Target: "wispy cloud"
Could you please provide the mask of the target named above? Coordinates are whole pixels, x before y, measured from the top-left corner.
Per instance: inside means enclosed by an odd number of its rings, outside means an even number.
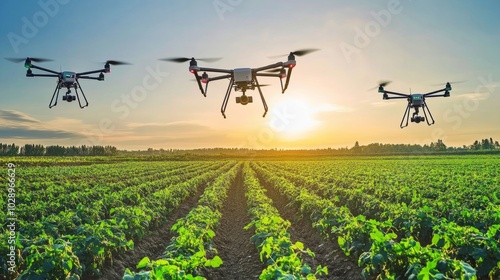
[[[39,123],[39,121],[35,119],[28,115],[18,111],[10,110],[0,110],[0,119],[3,121],[8,121],[20,123]]]
[[[63,139],[78,138],[83,136],[82,134],[76,131],[68,130],[56,125],[57,121],[53,121],[45,123],[22,112],[11,110],[0,110],[0,137],[10,139]]]

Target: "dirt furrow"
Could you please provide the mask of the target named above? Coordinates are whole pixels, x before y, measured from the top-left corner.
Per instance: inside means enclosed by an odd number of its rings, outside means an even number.
[[[362,279],[361,270],[354,261],[350,260],[343,252],[336,241],[323,239],[317,230],[312,227],[312,223],[308,217],[301,217],[299,212],[294,206],[290,205],[290,201],[286,197],[282,195],[274,188],[265,183],[260,177],[261,185],[267,189],[266,195],[273,200],[273,205],[279,212],[281,217],[290,221],[291,225],[288,231],[293,242],[299,241],[304,243],[305,247],[310,249],[316,254],[314,259],[305,258],[306,262],[315,267],[319,264],[328,267],[329,275],[321,279],[333,279],[331,280],[351,279],[355,280]]]
[[[228,196],[221,210],[222,217],[214,239],[214,246],[217,250],[224,263],[221,267],[214,269],[206,269],[203,274],[208,280],[233,279],[258,279],[260,273],[265,267],[260,261],[258,252],[255,246],[250,241],[253,231],[243,229],[250,222],[250,218],[247,214],[247,206],[241,169],[234,182],[228,191]]]

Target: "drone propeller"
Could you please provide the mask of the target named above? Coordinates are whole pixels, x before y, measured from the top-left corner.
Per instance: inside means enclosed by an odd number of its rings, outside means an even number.
[[[458,81],[455,81],[447,82],[451,84],[463,83],[468,81],[466,80],[462,80]],[[433,84],[429,86],[440,86],[444,84],[442,83],[438,83],[440,84]]]
[[[104,63],[112,65],[130,65],[130,63],[121,61],[112,60],[108,60]]]
[[[158,60],[165,61],[179,63],[181,63],[189,61],[194,58],[180,57],[176,57],[172,58],[163,58]],[[197,60],[210,63],[210,62],[214,62],[219,60],[223,58],[198,58],[194,60]]]
[[[303,50],[299,50],[291,52],[291,54],[298,56],[302,56],[319,50],[321,49],[301,49]],[[285,56],[287,56],[290,54],[286,54],[282,55],[271,56],[268,58],[277,58]]]
[[[26,61],[26,58],[5,58],[5,59],[15,63],[23,62]],[[36,58],[30,57],[29,59],[34,62],[43,62],[52,61],[51,59],[41,58]]]
[[[391,81],[384,80],[386,81],[380,81],[378,86],[371,88],[367,91],[370,91],[376,89],[378,89],[380,87],[384,87],[391,83]]]

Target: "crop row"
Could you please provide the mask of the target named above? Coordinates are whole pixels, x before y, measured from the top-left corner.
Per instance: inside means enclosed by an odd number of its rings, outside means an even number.
[[[476,271],[482,278],[489,274],[490,277],[498,277],[499,270],[500,252],[498,246],[500,239],[500,226],[496,225],[490,227],[488,231],[484,233],[472,227],[466,226],[460,226],[455,223],[442,219],[432,227],[432,240],[430,244],[424,246],[412,236],[399,236],[391,220],[381,221],[369,219],[362,215],[353,216],[346,206],[337,206],[340,202],[321,197],[304,187],[299,187],[274,171],[267,169],[255,164],[254,167],[258,175],[267,183],[278,190],[297,205],[303,215],[311,215],[315,227],[327,236],[337,237],[339,244],[346,254],[358,258],[358,263],[364,267],[364,275],[378,275],[384,279],[422,277],[432,279],[442,277],[468,279],[476,278]],[[407,223],[419,222],[417,215],[412,222],[410,219]]]
[[[276,209],[272,205],[272,200],[265,195],[264,187],[262,188],[253,170],[252,170],[246,162],[243,169],[243,176],[246,193],[247,203],[252,221],[245,228],[247,229],[254,228],[255,233],[250,240],[255,244],[259,251],[261,261],[266,263],[267,267],[262,272],[259,279],[316,279],[316,275],[320,276],[329,274],[327,268],[320,265],[314,271],[301,257],[304,253],[314,258],[314,254],[309,248],[304,248],[304,244],[299,241],[293,243],[287,230],[290,226],[290,222],[282,218]]]
[[[135,268],[143,270],[136,273],[129,269],[126,270],[123,279],[204,279],[200,274],[200,268],[207,267],[217,268],[222,264],[222,260],[217,254],[217,250],[213,246],[212,240],[215,235],[214,231],[218,224],[221,216],[220,209],[227,197],[227,192],[234,180],[240,168],[240,164],[234,166],[227,172],[221,175],[211,184],[207,187],[198,202],[198,206],[192,209],[186,216],[181,218],[173,225],[171,229],[175,234],[170,243],[166,248],[165,252],[162,258],[157,260],[152,260],[148,257],[144,257]]]
[[[161,224],[165,221],[169,213],[179,205],[187,196],[216,178],[220,173],[228,170],[235,163],[226,163],[220,162],[215,164],[208,164],[209,168],[194,170],[185,174],[189,176],[175,176],[127,187],[121,190],[117,189],[113,192],[108,192],[101,198],[86,204],[80,203],[73,209],[67,207],[62,212],[41,216],[39,221],[25,220],[26,223],[31,222],[31,226],[22,226],[19,232],[19,236],[16,246],[19,250],[18,254],[19,262],[18,267],[19,279],[30,279],[38,277],[48,279],[59,279],[67,277],[79,277],[84,273],[99,274],[100,269],[106,260],[111,260],[113,255],[133,248],[133,239],[141,239],[151,227]],[[7,255],[7,244],[1,243],[2,257]],[[43,205],[44,201],[43,197],[36,197],[35,201]],[[0,238],[1,242],[7,242],[5,231]],[[2,259],[4,265],[6,260]],[[21,204],[19,209],[23,209]]]

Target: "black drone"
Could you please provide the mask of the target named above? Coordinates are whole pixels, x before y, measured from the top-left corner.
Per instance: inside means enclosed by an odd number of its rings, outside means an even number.
[[[445,88],[427,93],[423,94],[407,94],[389,91],[385,91],[384,87],[391,82],[388,81],[379,83],[378,92],[383,94],[383,100],[396,99],[407,99],[408,103],[402,119],[400,125],[401,128],[408,126],[408,121],[410,118],[410,109],[413,108],[414,112],[411,118],[411,122],[419,123],[425,120],[429,126],[435,123],[435,122],[429,109],[426,102],[426,98],[437,97],[450,97],[450,91],[452,90],[450,82],[446,82]],[[424,116],[419,116],[419,108],[423,108],[422,109]],[[406,117],[406,122],[404,126],[402,125]],[[428,112],[431,122],[427,116]],[[394,96],[388,96],[390,95],[396,95]]]
[[[189,71],[195,76],[197,83],[202,94],[206,97],[209,82],[224,79],[230,79],[230,81],[221,108],[221,114],[226,118],[225,112],[229,99],[231,91],[234,87],[235,92],[241,91],[242,95],[236,98],[236,102],[245,105],[253,102],[252,96],[247,96],[245,91],[258,89],[265,110],[263,117],[267,114],[268,108],[264,97],[261,88],[267,85],[259,84],[257,77],[276,77],[280,78],[282,93],[284,93],[288,86],[293,68],[296,66],[295,56],[301,56],[318,50],[316,49],[306,49],[290,52],[287,62],[280,62],[257,68],[245,68],[225,69],[198,67],[196,58],[188,58],[182,57],[159,59],[165,61],[181,63],[190,61]],[[215,77],[209,77],[207,72],[223,73]],[[206,62],[212,62],[220,59],[197,59]],[[283,78],[287,79],[283,85]],[[199,72],[203,72],[200,77]],[[202,83],[206,85],[204,89]]]
[[[38,58],[33,58],[27,57],[26,59],[22,58],[5,58],[10,61],[18,63],[24,61],[24,65],[27,70],[26,77],[54,77],[58,78],[57,84],[49,104],[49,108],[56,106],[59,92],[63,87],[67,89],[66,94],[62,98],[63,101],[71,102],[77,100],[81,109],[88,106],[88,102],[78,80],[81,79],[86,79],[104,81],[104,73],[110,73],[110,65],[123,65],[129,63],[111,60],[106,61],[103,69],[77,73],[79,72],[67,71],[58,72],[32,64],[32,62],[40,62],[51,61],[50,59]],[[33,74],[32,69],[36,69],[47,72],[52,74]],[[82,105],[78,91],[79,89],[86,105]],[[87,75],[100,73],[97,77],[92,77]],[[75,90],[76,96],[71,94],[72,87]]]

